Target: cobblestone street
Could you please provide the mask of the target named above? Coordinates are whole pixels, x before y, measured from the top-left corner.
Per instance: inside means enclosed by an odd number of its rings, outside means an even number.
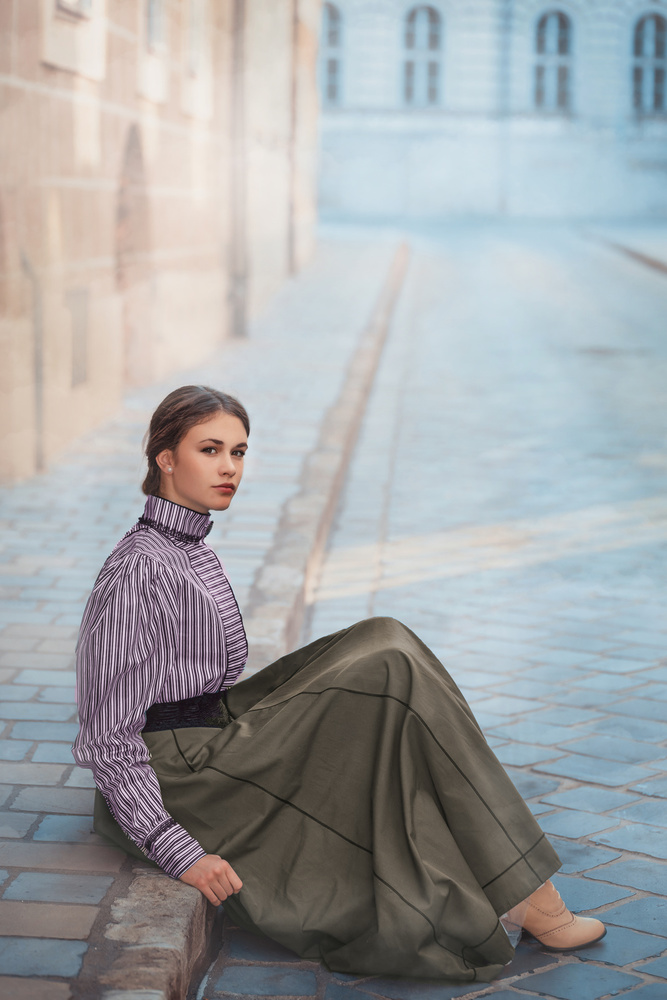
[[[399,617],[433,648],[461,686],[491,744],[558,851],[564,865],[554,881],[571,908],[600,916],[608,926],[607,938],[589,949],[559,957],[523,940],[501,980],[475,987],[336,975],[226,924],[223,949],[192,998],[316,997],[320,1000],[447,1000],[453,998],[596,1000],[622,993],[636,1000],[667,1000],[667,609],[665,556],[667,536],[667,239],[664,234],[514,225],[462,225],[411,234],[409,264],[317,578],[311,581],[302,642],[375,614]],[[313,265],[281,292],[247,342],[228,344],[209,367],[132,395],[116,421],[84,439],[47,474],[2,492],[0,759],[2,763],[0,926],[0,997],[4,1000],[63,1000],[104,996],[108,1000],[161,1000],[145,980],[133,991],[103,985],[104,962],[124,936],[112,905],[142,869],[91,833],[91,782],[71,761],[70,745],[75,733],[73,649],[84,601],[106,553],[141,512],[139,443],[150,409],[173,384],[204,380],[241,396],[254,426],[243,494],[209,539],[223,559],[247,619],[257,667],[283,609],[256,614],[260,582],[282,533],[286,506],[301,494],[303,466],[316,449],[320,428],[354,367],[355,348],[385,281],[399,238],[394,232],[330,231]]]

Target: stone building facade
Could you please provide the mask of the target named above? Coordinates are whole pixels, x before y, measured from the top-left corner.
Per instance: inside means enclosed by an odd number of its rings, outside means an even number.
[[[227,337],[244,334],[248,321],[310,253],[316,213],[317,55],[321,0],[1,0],[0,13],[0,431],[2,481],[11,481],[39,471],[71,440],[115,411],[125,386],[151,382],[209,355]]]
[[[533,217],[612,218],[667,217],[667,0],[429,0],[339,0],[324,4],[320,70],[322,113],[321,210],[328,216],[392,220],[508,215]]]

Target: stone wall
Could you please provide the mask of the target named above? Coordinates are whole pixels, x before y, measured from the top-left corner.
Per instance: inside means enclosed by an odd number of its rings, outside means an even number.
[[[208,356],[228,336],[241,335],[281,282],[307,259],[312,244],[316,197],[315,161],[317,116],[316,67],[320,0],[34,0],[3,0],[0,7],[0,436],[2,481],[11,481],[41,470],[72,440],[116,410],[125,386],[148,383]]]
[[[402,75],[406,54],[405,19],[413,8],[428,6],[411,0],[337,0],[335,6],[340,13],[340,98],[322,111],[321,209],[329,217],[430,220],[455,216],[511,214],[517,216],[590,218],[667,216],[667,104],[656,114],[637,114],[633,104],[633,34],[639,18],[653,14],[667,19],[666,0],[433,0],[427,5],[438,13],[441,22],[439,96],[433,106],[407,107]],[[571,99],[567,110],[535,107],[536,36],[539,19],[550,11],[562,11],[571,23],[569,67]],[[326,65],[320,65],[320,85],[325,87]],[[323,43],[323,62],[333,53]]]

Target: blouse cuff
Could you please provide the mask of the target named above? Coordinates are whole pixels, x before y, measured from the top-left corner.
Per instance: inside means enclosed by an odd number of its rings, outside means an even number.
[[[175,822],[170,822],[166,828],[160,826],[155,834],[151,835],[145,845],[144,849],[148,857],[157,864],[168,874],[174,878],[178,878],[199,859],[206,856],[206,852],[201,846],[185,829]]]

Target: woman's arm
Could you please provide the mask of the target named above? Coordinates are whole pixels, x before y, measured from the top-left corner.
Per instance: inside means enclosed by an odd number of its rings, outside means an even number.
[[[157,778],[149,763],[149,752],[141,736],[147,708],[156,701],[164,683],[167,667],[173,663],[173,616],[176,603],[175,583],[169,569],[140,554],[130,553],[106,563],[86,607],[77,648],[77,699],[81,727],[72,751],[78,764],[92,769],[95,781],[119,825],[147,856],[173,877],[180,877],[207,855],[199,843],[165,811]]]

